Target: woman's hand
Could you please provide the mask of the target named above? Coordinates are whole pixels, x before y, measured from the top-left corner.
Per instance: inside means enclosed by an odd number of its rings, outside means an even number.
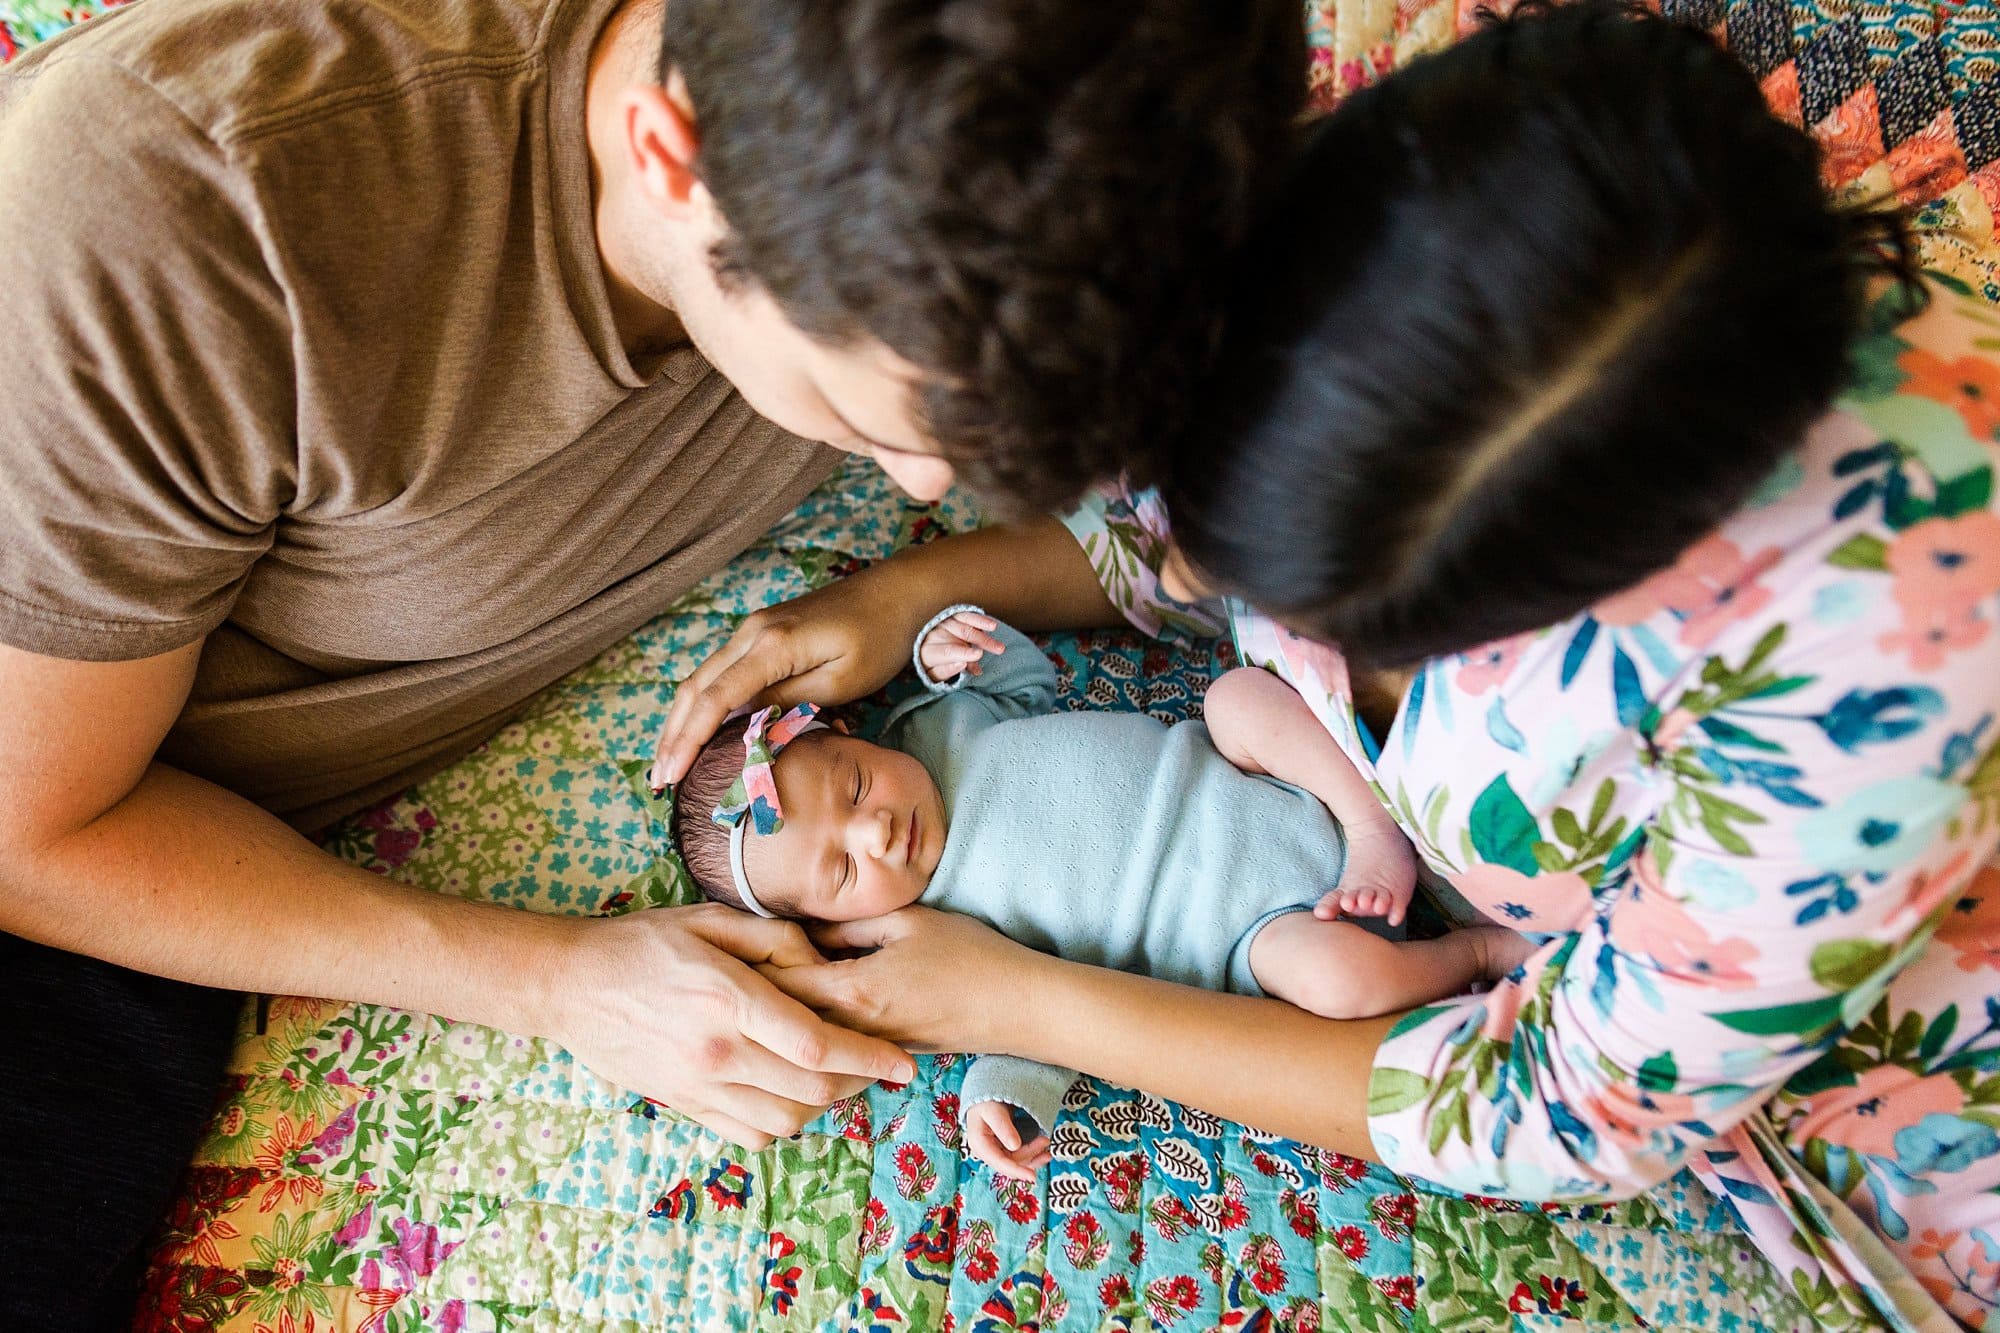
[[[679,686],[658,742],[650,780],[655,789],[682,779],[702,746],[731,712],[747,704],[790,706],[800,702],[843,703],[881,688],[908,662],[911,638],[937,608],[903,594],[892,562],[746,617],[727,641]]]
[[[842,581],[747,617],[728,641],[679,687],[657,746],[650,780],[657,787],[682,780],[700,748],[734,709],[750,704],[789,706],[800,702],[843,703],[886,685],[908,661],[913,636],[939,609],[960,602],[974,603],[1025,631],[1123,624],[1082,548],[1057,519],[1043,518],[1018,524],[998,525],[914,547]]]
[[[817,926],[813,936],[824,949],[871,950],[861,957],[801,966],[775,966],[762,969],[775,985],[835,1023],[887,1039],[907,1049],[1004,1052],[1006,1038],[1033,1021],[1022,1012],[1022,997],[1031,990],[1034,975],[1050,960],[969,917],[914,905],[882,917]]]
[[[642,912],[607,920],[578,918],[557,923],[565,935],[550,964],[553,1021],[545,1030],[599,1075],[667,1105],[732,1141],[754,1150],[795,1133],[827,1105],[879,1079],[908,1082],[915,1070],[907,1055],[885,1042],[831,1025],[773,987],[757,970],[784,971],[825,962],[795,923],[767,920],[713,904]]]

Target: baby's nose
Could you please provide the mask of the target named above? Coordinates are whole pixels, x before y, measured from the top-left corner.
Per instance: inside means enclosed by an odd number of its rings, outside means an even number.
[[[858,822],[857,837],[860,852],[872,859],[880,859],[886,855],[891,845],[893,831],[891,814],[884,809],[862,815]]]
[[[876,812],[870,834],[874,855],[879,858],[887,855],[893,844],[893,817],[887,809]]]

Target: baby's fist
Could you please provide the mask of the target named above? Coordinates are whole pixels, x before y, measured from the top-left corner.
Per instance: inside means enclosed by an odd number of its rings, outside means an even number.
[[[1001,1175],[1032,1184],[1037,1173],[1050,1159],[1047,1135],[1041,1135],[1024,1144],[1014,1123],[1012,1106],[1001,1101],[982,1101],[965,1110],[966,1150]]]
[[[919,659],[926,674],[933,680],[941,682],[951,680],[964,672],[974,675],[980,674],[980,662],[985,654],[1004,652],[1004,645],[990,633],[999,623],[994,619],[979,612],[963,611],[946,618],[930,631],[919,646]]]

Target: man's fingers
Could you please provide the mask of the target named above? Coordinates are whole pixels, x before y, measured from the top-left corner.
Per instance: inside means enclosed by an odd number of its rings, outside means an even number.
[[[827,960],[814,946],[802,927],[792,922],[765,918],[729,909],[715,910],[711,909],[689,919],[688,928],[715,947],[752,966],[770,964],[781,967],[799,967],[823,963]]]
[[[802,1104],[749,1085],[731,1083],[718,1086],[707,1095],[717,1104],[716,1109],[754,1133],[761,1133],[769,1139],[792,1137],[805,1124],[818,1116],[823,1108],[817,1105]]]
[[[828,1073],[805,1069],[774,1054],[760,1044],[744,1043],[732,1062],[731,1077],[735,1083],[758,1089],[791,1103],[806,1107],[822,1108],[869,1087],[874,1080],[862,1075]]]
[[[772,1136],[754,1129],[733,1117],[720,1112],[710,1110],[701,1112],[688,1111],[683,1113],[723,1140],[757,1152],[770,1144]]]

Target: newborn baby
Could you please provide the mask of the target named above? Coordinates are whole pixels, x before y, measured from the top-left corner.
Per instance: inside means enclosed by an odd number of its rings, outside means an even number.
[[[952,607],[924,627],[914,655],[926,692],[895,709],[877,745],[825,727],[808,704],[775,718],[771,709],[727,725],[699,756],[675,797],[673,835],[696,882],[708,897],[768,916],[829,921],[869,918],[915,903],[973,915],[1022,943],[1070,959],[1212,989],[1278,997],[1325,1017],[1351,1019],[1399,1011],[1504,975],[1530,952],[1528,941],[1500,927],[1467,928],[1434,940],[1396,941],[1335,916],[1378,915],[1399,926],[1414,885],[1414,857],[1400,830],[1299,696],[1275,676],[1254,668],[1228,672],[1209,689],[1203,722],[1167,726],[1140,713],[1055,711],[1056,673],[1041,651],[1017,632],[970,607]],[[969,1151],[1000,1172],[1028,1180],[1045,1158],[1046,1136],[1073,1073],[1008,1056],[976,1060],[961,1090]],[[1034,1122],[1025,1134],[1010,1107]]]

